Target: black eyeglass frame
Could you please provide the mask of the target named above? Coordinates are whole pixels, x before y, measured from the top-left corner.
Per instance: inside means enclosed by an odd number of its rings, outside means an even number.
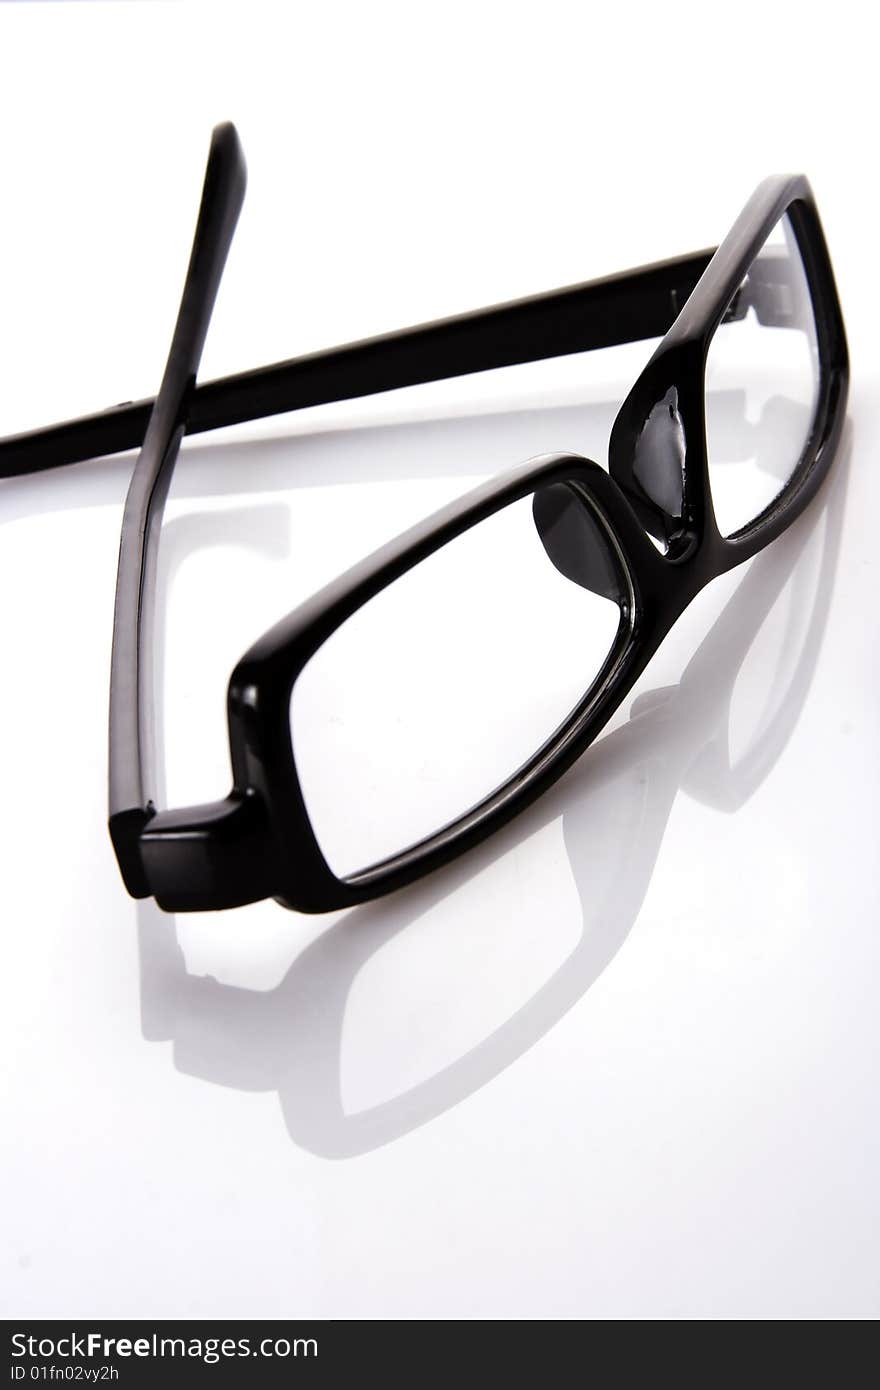
[[[769,178],[760,185],[720,247],[567,289],[196,386],[196,373],[215,297],[244,196],[246,170],[236,131],[227,123],[213,133],[195,239],[171,350],[158,398],[0,442],[0,476],[13,476],[142,445],[126,503],[120,551],[111,684],[110,741],[110,831],[126,886],[134,897],[154,896],[162,909],[177,911],[229,908],[271,896],[297,911],[322,912],[374,899],[440,867],[498,829],[555,782],[587,748],[627,694],[678,617],[707,582],[750,558],[776,538],[806,507],[828,472],[843,429],[848,381],[846,337],[830,259],[810,186],[803,176]],[[202,807],[156,810],[152,717],[152,612],[157,548],[163,508],[183,434],[432,380],[662,335],[662,341],[621,406],[610,437],[609,471],[573,454],[533,459],[452,503],[357,564],[264,634],[239,661],[230,679],[227,702],[233,787],[226,799]],[[320,849],[304,803],[291,737],[290,700],[298,673],[329,635],[371,597],[449,541],[511,503],[553,483],[567,486],[603,532],[620,571],[621,619],[614,647],[591,691],[539,751],[493,794],[432,837],[347,879],[335,876]],[[780,217],[788,213],[813,301],[819,360],[818,396],[812,429],[789,483],[753,522],[727,538],[718,530],[712,504],[706,441],[704,373],[709,344],[720,322],[746,313],[749,269]],[[660,466],[657,411],[671,401],[684,444],[681,505],[672,513],[659,501],[651,470]]]

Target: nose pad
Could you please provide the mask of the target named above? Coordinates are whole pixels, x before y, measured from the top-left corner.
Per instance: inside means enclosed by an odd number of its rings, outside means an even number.
[[[546,553],[554,567],[565,577],[581,587],[621,605],[625,602],[625,584],[607,539],[588,506],[569,485],[555,483],[539,489],[534,495],[532,507],[535,524]]]
[[[675,388],[670,388],[662,400],[655,404],[644,425],[635,447],[632,474],[644,497],[651,505],[650,533],[665,542],[679,529],[683,513],[686,445],[684,427],[678,404],[678,394]]]

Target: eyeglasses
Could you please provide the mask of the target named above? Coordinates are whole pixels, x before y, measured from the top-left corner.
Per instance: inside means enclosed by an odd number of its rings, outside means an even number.
[[[452,860],[523,810],[579,757],[617,709],[678,617],[708,581],[751,558],[784,531],[811,500],[829,469],[843,429],[848,377],[846,339],[830,261],[810,186],[802,176],[769,178],[759,187],[720,247],[600,280],[195,386],[202,346],[245,191],[245,164],[235,129],[227,123],[213,133],[192,253],[165,373],[158,397],[0,442],[0,476],[18,475],[140,446],[123,518],[113,639],[110,709],[110,832],[127,890],[172,911],[225,908],[271,897],[302,912],[326,911],[376,898]],[[161,516],[183,436],[296,409],[654,337],[663,339],[620,407],[610,436],[609,471],[573,454],[539,457],[475,489],[361,561],[262,636],[235,666],[227,693],[233,788],[222,802],[172,811],[156,809],[150,636]],[[726,420],[732,406],[748,420],[747,460],[724,460]]]

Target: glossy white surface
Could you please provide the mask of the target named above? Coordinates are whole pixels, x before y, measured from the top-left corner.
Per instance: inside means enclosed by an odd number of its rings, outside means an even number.
[[[722,236],[760,176],[799,167],[812,176],[837,271],[854,357],[850,442],[820,503],[772,550],[704,593],[682,620],[605,737],[556,789],[496,839],[445,872],[374,907],[308,920],[271,905],[176,920],[124,896],[105,829],[107,683],[116,551],[129,459],[0,484],[4,925],[0,1301],[7,1315],[53,1317],[870,1317],[880,1312],[878,1257],[878,523],[880,500],[875,201],[862,147],[875,122],[872,56],[854,6],[838,6],[834,28],[746,3],[737,26],[762,41],[721,53],[695,5],[618,8],[610,18],[550,2],[529,15],[503,7],[338,6],[5,5],[0,14],[5,211],[1,229],[0,427],[8,431],[149,392],[159,379],[189,244],[210,123],[227,115],[238,122],[250,162],[250,192],[205,353],[206,376],[693,249]],[[163,713],[169,801],[205,800],[226,790],[225,683],[234,660],[264,627],[352,560],[480,478],[538,452],[568,448],[602,460],[616,406],[651,345],[268,421],[187,445],[173,491],[163,545]],[[822,74],[823,101],[806,99],[807,73]]]

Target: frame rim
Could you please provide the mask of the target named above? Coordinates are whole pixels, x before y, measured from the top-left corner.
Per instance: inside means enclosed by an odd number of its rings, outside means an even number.
[[[646,613],[646,574],[659,578],[656,553],[629,506],[600,465],[574,454],[552,454],[531,460],[475,488],[395,538],[330,583],[259,638],[234,669],[227,696],[234,780],[254,790],[266,807],[272,829],[279,888],[274,894],[284,905],[305,911],[320,911],[362,902],[401,887],[453,858],[517,814],[568,768],[604,725],[647,660],[635,640]],[[344,878],[333,873],[320,846],[305,805],[292,744],[289,706],[297,677],[328,636],[381,590],[450,541],[511,504],[552,483],[569,483],[592,511],[614,551],[630,592],[614,643],[602,669],[581,700],[539,749],[499,787],[447,825],[389,858]]]
[[[805,175],[773,175],[761,182],[717,250],[682,309],[624,401],[613,424],[609,449],[609,472],[629,498],[648,531],[670,542],[670,560],[686,560],[701,552],[710,577],[747,560],[782,533],[815,494],[832,461],[843,428],[849,365],[844,325],[830,257],[811,185]],[[711,340],[734,296],[775,225],[788,214],[809,285],[819,348],[819,390],[811,429],[791,476],[768,506],[747,524],[726,537],[718,527],[712,500],[705,421],[705,366]],[[677,535],[633,474],[636,449],[648,425],[651,413],[668,391],[686,388],[679,401],[685,440],[686,460],[682,525]]]

